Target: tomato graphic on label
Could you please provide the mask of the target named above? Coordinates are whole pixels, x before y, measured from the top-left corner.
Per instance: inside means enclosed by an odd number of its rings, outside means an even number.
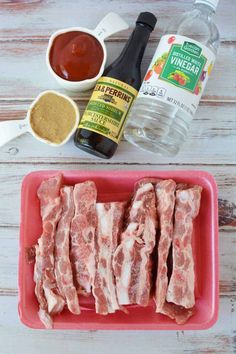
[[[185,86],[186,82],[186,80],[187,79],[183,78],[180,77],[178,81],[179,84],[183,86]]]
[[[178,73],[175,73],[172,78],[173,80],[178,81],[179,81],[179,77],[180,78]]]
[[[159,64],[154,66],[153,69],[154,67],[153,71],[154,70],[156,74],[160,74],[164,66],[164,62],[160,62]]]
[[[168,75],[168,79],[174,81],[178,83],[179,85],[184,86],[188,83],[190,82],[190,78],[185,74],[179,70],[174,70],[176,71],[172,72]]]
[[[176,37],[174,36],[172,36],[168,38],[168,44],[171,44],[175,41]]]
[[[151,77],[153,73],[153,70],[149,70],[146,75],[144,79],[144,81],[148,81]]]
[[[200,81],[197,83],[196,89],[195,87],[194,93],[195,95],[199,95],[201,93],[202,89],[202,85]]]
[[[168,56],[168,52],[164,52],[166,53],[163,53],[161,57],[157,58],[156,62],[153,64],[153,68],[154,72],[158,75],[161,73],[164,66],[166,60]]]

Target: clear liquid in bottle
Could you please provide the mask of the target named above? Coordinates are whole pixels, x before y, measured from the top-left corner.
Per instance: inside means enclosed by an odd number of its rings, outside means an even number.
[[[129,114],[127,123],[124,134],[126,139],[133,144],[143,149],[151,152],[169,156],[177,154],[181,146],[187,137],[190,125],[196,110],[207,81],[212,69],[219,44],[219,32],[211,17],[214,13],[217,5],[218,0],[196,0],[192,11],[184,13],[181,17],[171,23],[161,39],[145,77],[142,86]]]

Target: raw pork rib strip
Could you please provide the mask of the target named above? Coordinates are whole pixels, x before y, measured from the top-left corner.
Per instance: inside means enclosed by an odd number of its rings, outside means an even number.
[[[60,190],[62,182],[62,175],[58,175],[42,182],[37,192],[40,204],[43,232],[41,236],[38,240],[38,243],[35,247],[36,251],[36,255],[34,271],[34,280],[36,284],[35,289],[35,293],[39,303],[39,316],[41,320],[47,328],[52,328],[52,320],[50,314],[55,314],[61,312],[65,303],[63,299],[59,294],[54,273],[54,240],[57,224],[61,214],[61,207]]]
[[[194,268],[194,264],[191,241],[192,241],[193,224],[193,220],[198,214],[200,206],[201,193],[202,189],[200,186],[195,186],[185,189],[176,190],[175,222],[173,236],[173,270],[168,287],[166,300],[173,303],[184,307],[188,309],[193,307],[195,303],[194,288],[195,279]]]
[[[74,213],[73,187],[66,186],[61,189],[62,213],[57,229],[55,239],[55,274],[58,287],[60,293],[66,301],[69,310],[74,314],[80,314],[80,309],[79,305],[77,292],[75,287],[73,283],[73,277],[71,265],[69,255],[69,242],[70,226]]]
[[[127,227],[121,236],[122,240],[114,255],[113,262],[113,267],[116,280],[117,294],[119,305],[138,304],[142,306],[147,306],[149,301],[151,282],[151,261],[150,256],[155,245],[157,219],[156,212],[156,201],[154,188],[151,183],[146,183],[137,188],[129,210],[127,221]]]
[[[109,313],[113,313],[120,308],[117,299],[114,275],[112,265],[113,256],[118,244],[118,240],[121,230],[126,202],[113,202],[111,203],[97,203],[96,207],[98,219],[98,226],[96,236],[96,269],[93,287],[93,294],[95,298],[95,302],[96,312],[100,314],[105,315]]]
[[[87,295],[91,292],[91,288],[95,272],[95,232],[97,223],[96,206],[97,190],[94,182],[89,181],[75,185],[73,194],[75,207],[75,214],[72,220],[70,233],[71,241],[71,253],[70,253],[76,284],[76,288],[78,292]]]
[[[172,241],[173,225],[173,214],[175,202],[175,193],[176,183],[172,180],[164,180],[157,183],[155,187],[156,194],[157,200],[157,210],[159,226],[161,231],[158,246],[158,262],[156,284],[155,300],[156,306],[156,312],[160,312],[165,302],[168,284],[167,269],[167,260],[170,247]]]
[[[135,191],[139,188],[143,186],[145,184],[150,183],[154,185],[154,186],[159,182],[163,180],[155,177],[145,177],[143,178],[142,178],[135,183],[134,187],[134,191]]]
[[[177,305],[173,303],[168,303],[166,300],[162,307],[161,312],[161,313],[166,315],[172,319],[174,319],[175,320],[177,324],[183,324],[196,312],[195,307],[187,309],[181,306]]]

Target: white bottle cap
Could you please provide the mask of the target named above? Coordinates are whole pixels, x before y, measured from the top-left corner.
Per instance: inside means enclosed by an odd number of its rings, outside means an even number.
[[[220,0],[195,0],[195,4],[196,4],[200,3],[205,4],[209,6],[210,6],[215,12],[219,1]]]

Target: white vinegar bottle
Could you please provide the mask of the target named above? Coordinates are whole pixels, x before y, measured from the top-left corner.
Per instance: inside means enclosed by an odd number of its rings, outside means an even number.
[[[207,81],[212,69],[219,44],[219,33],[217,28],[212,20],[212,16],[215,12],[217,6],[218,0],[196,0],[192,11],[185,13],[175,21],[173,20],[162,37],[146,74],[138,95],[130,111],[124,135],[129,142],[139,147],[152,152],[168,156],[177,154],[188,133],[190,124],[197,109],[199,102]]]

